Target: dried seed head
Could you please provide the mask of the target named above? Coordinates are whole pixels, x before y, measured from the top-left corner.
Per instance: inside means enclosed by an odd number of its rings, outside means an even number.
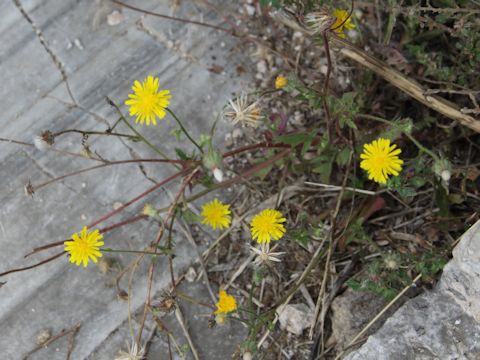
[[[391,270],[397,270],[400,266],[401,259],[400,258],[397,253],[390,253],[386,255],[384,259],[384,265],[386,269]]]
[[[128,350],[129,351],[125,351],[121,350],[115,358],[115,360],[140,360],[144,359],[145,353],[145,347],[139,346],[137,342],[134,340],[132,340],[132,345],[129,345],[128,341],[126,343]]]
[[[40,134],[41,135],[36,135],[33,139],[34,146],[39,150],[42,151],[47,150],[50,146],[54,144],[55,137],[51,131],[45,131]]]
[[[324,32],[330,29],[335,22],[336,21],[336,17],[330,14],[327,8],[322,7],[306,15],[305,22],[308,29],[314,34],[319,34]]]
[[[240,123],[243,126],[256,128],[259,124],[259,120],[262,118],[260,107],[258,102],[249,103],[248,97],[246,94],[242,94],[235,99],[229,101],[229,107],[224,111],[223,116],[234,124]]]
[[[30,179],[26,185],[25,185],[24,189],[26,196],[33,196],[34,194],[34,188],[30,181]]]

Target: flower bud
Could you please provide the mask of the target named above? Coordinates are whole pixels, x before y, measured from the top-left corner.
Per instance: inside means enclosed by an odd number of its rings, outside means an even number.
[[[438,177],[440,177],[445,184],[448,184],[451,177],[452,168],[451,164],[447,159],[443,158],[442,158],[435,162],[433,166],[433,170]]]
[[[218,182],[222,182],[223,180],[223,174],[222,170],[218,168],[214,168],[213,170],[213,174],[215,178]]]
[[[223,173],[221,169],[222,165],[222,156],[220,152],[213,148],[211,140],[207,144],[207,150],[204,154],[202,161],[204,166],[209,170],[213,172],[215,179],[220,182],[223,180]]]

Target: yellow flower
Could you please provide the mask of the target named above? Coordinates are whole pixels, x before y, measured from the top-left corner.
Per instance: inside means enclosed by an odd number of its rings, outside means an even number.
[[[336,32],[338,36],[344,38],[346,37],[343,31],[344,28],[348,30],[355,28],[355,25],[351,22],[351,18],[348,11],[341,9],[337,9],[331,14],[336,17],[336,21],[335,22],[331,27],[332,30]]]
[[[236,301],[234,297],[228,294],[224,290],[220,290],[219,293],[219,301],[216,305],[217,309],[214,314],[227,314],[231,312],[233,312],[237,310],[237,305]]]
[[[282,223],[286,221],[281,212],[276,210],[270,209],[265,209],[254,217],[251,222],[251,228],[252,238],[257,240],[258,243],[270,243],[271,239],[278,240],[283,237],[283,236],[286,231],[284,226]]]
[[[389,139],[380,138],[369,144],[365,144],[363,152],[360,156],[362,160],[360,164],[360,167],[368,172],[369,179],[381,184],[386,184],[389,175],[398,176],[403,164],[403,160],[399,159],[397,155],[401,153],[401,149],[397,149],[395,144],[391,145]]]
[[[203,205],[201,214],[202,218],[202,223],[211,226],[215,231],[218,227],[221,230],[230,226],[231,220],[231,216],[230,205],[221,203],[217,198],[210,202]]]
[[[130,106],[129,110],[130,116],[136,116],[136,122],[142,124],[146,121],[146,125],[150,125],[150,121],[154,125],[156,125],[156,117],[163,119],[166,114],[165,110],[170,103],[170,90],[159,90],[159,79],[153,76],[149,76],[141,83],[136,79],[132,88],[134,93],[128,95],[129,99],[125,101],[126,106]]]
[[[90,259],[96,263],[98,257],[102,257],[102,255],[98,248],[105,244],[103,241],[98,241],[103,238],[103,235],[97,230],[87,233],[87,226],[84,226],[83,230],[79,233],[75,233],[71,236],[72,240],[64,242],[65,247],[63,251],[69,252],[70,256],[70,262],[74,263],[78,266],[83,262],[84,267],[86,267]]]
[[[288,79],[281,75],[278,75],[275,80],[275,87],[276,89],[280,89],[284,87],[288,84]]]

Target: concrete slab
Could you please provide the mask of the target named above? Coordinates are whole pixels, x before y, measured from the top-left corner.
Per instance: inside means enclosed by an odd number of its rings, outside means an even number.
[[[58,131],[71,128],[103,130],[117,118],[103,98],[108,96],[121,105],[126,98],[134,79],[142,79],[151,73],[161,78],[162,87],[172,90],[172,107],[195,136],[208,132],[215,117],[232,93],[240,90],[247,85],[236,72],[237,65],[246,61],[238,52],[235,57],[229,57],[229,49],[237,45],[230,37],[212,30],[182,23],[170,22],[122,9],[125,20],[116,26],[107,25],[106,16],[117,8],[108,1],[44,0],[20,1],[10,0],[0,2],[1,19],[0,26],[0,98],[4,104],[1,118],[0,137],[29,142],[43,130]],[[145,165],[148,179],[136,165],[125,165],[99,170],[66,180],[38,191],[33,199],[25,196],[23,187],[29,180],[36,184],[62,174],[95,164],[90,160],[0,142],[0,201],[0,257],[1,271],[15,267],[30,264],[50,256],[54,251],[23,260],[23,255],[36,246],[66,238],[89,222],[112,210],[116,202],[124,203],[173,172],[172,167]],[[1,279],[8,282],[0,289],[0,347],[4,359],[22,359],[35,345],[35,336],[40,329],[48,328],[55,334],[80,322],[81,327],[75,339],[72,359],[113,358],[114,354],[102,348],[120,349],[126,340],[123,336],[116,337],[127,317],[126,302],[118,299],[109,275],[103,275],[96,267],[78,268],[71,266],[63,256],[57,261],[29,272],[13,274]],[[122,140],[91,137],[88,141],[91,148],[109,160],[128,159],[134,157],[155,157],[154,153],[142,144]],[[106,244],[113,247],[138,249],[153,240],[157,227],[149,221],[144,221],[109,233],[105,238]],[[170,133],[175,127],[173,121],[166,120],[157,127],[139,129],[154,143],[173,156],[177,143]],[[183,4],[174,15],[215,23],[222,22],[213,13],[194,3]],[[101,226],[107,225],[138,213],[146,200],[158,206],[169,203],[169,199],[164,192],[158,191]],[[194,260],[190,245],[179,236],[176,249],[175,268],[180,273]],[[35,354],[32,359],[65,359],[69,341],[62,339]],[[146,263],[138,271],[133,290],[132,309],[137,310],[144,301]],[[75,152],[81,151],[81,137],[73,134],[58,139],[56,147]],[[170,3],[144,0],[134,4],[149,10],[170,14]],[[169,283],[163,259],[157,267],[155,290],[159,290]],[[74,106],[62,77],[63,70],[68,77],[68,82],[78,106]],[[123,254],[114,257],[124,266],[132,260],[132,256]],[[215,63],[225,70],[219,74],[208,70]],[[228,125],[219,122],[219,139]],[[127,127],[119,126],[117,131],[128,132]],[[175,191],[177,184],[171,184],[170,191]],[[30,20],[21,14],[22,8]]]

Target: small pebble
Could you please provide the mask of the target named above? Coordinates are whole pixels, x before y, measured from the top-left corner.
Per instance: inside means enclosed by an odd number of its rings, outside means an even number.
[[[36,335],[36,344],[39,345],[43,344],[44,343],[49,339],[50,339],[52,335],[50,330],[48,329],[41,329]]]
[[[83,49],[84,51],[84,47],[80,40],[78,38],[74,40],[74,43],[77,48],[82,51]]]
[[[109,26],[114,26],[118,25],[123,22],[125,18],[123,14],[119,11],[118,10],[114,10],[113,12],[108,15],[107,16],[107,22]]]
[[[113,205],[113,209],[116,210],[123,206],[123,205],[122,203],[117,201],[117,203],[116,201]]]
[[[197,274],[194,268],[192,267],[190,267],[186,273],[185,276],[185,280],[186,278],[187,282],[194,282],[197,276]]]

